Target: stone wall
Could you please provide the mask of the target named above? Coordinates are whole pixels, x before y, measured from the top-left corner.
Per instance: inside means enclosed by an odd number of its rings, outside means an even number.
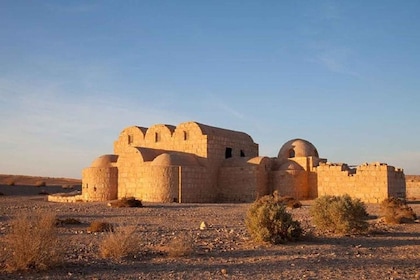
[[[327,195],[339,195],[348,194],[353,197],[360,198],[363,202],[378,203],[391,195],[396,196],[405,196],[405,180],[402,170],[383,164],[377,163],[360,165],[355,169],[350,169],[346,164],[326,164],[322,163],[317,168],[318,196]]]
[[[420,200],[420,175],[406,175],[406,198],[409,200]]]
[[[115,167],[91,167],[85,168],[82,172],[82,194],[83,200],[90,201],[105,201],[110,200],[117,199],[118,177],[118,169]]]
[[[297,199],[307,199],[309,194],[308,193],[308,175],[307,171],[301,170],[279,170],[277,171],[272,171],[270,175],[271,178],[272,192],[276,191],[282,196],[291,196]]]

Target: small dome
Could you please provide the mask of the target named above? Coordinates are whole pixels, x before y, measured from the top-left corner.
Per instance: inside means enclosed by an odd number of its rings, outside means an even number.
[[[152,165],[163,166],[194,166],[199,165],[198,161],[195,155],[176,153],[163,153],[155,158],[152,162]]]
[[[279,166],[279,170],[303,170],[305,169],[296,162],[292,160],[287,160],[287,161],[283,163]]]
[[[280,159],[284,159],[298,157],[314,157],[318,158],[319,157],[318,152],[314,145],[308,141],[301,139],[294,139],[285,143],[280,150],[278,154],[278,158]]]
[[[97,158],[92,162],[91,167],[101,167],[99,168],[107,167],[111,167],[113,163],[116,163],[118,158],[118,155],[110,154],[106,154],[108,155],[103,155]]]

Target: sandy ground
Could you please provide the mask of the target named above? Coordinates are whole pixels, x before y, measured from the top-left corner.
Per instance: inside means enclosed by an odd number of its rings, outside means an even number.
[[[290,210],[294,217],[300,221],[309,234],[302,241],[280,245],[267,245],[257,244],[251,241],[244,225],[244,217],[249,204],[145,204],[145,208],[109,208],[106,203],[87,203],[65,204],[47,202],[46,197],[30,191],[21,189],[20,194],[0,196],[0,242],[9,229],[10,219],[21,213],[44,210],[55,213],[58,218],[75,218],[81,221],[82,225],[66,225],[58,228],[65,252],[65,260],[62,265],[44,272],[12,273],[0,272],[0,279],[420,279],[420,223],[386,226],[377,217],[379,210],[378,205],[368,204],[367,208],[371,217],[369,221],[376,230],[369,235],[340,237],[319,235],[312,226],[308,212],[312,201],[303,201],[303,208]],[[141,250],[134,256],[118,261],[113,261],[99,258],[98,244],[105,237],[103,233],[95,234],[87,232],[87,228],[93,220],[107,221],[117,226],[132,225],[136,226],[136,234]],[[194,247],[193,253],[186,257],[169,257],[167,253],[169,243],[181,233],[190,236]],[[420,215],[420,202],[409,204]],[[198,229],[203,220],[209,225],[205,230]],[[5,186],[0,186],[0,192],[6,193]],[[55,191],[61,191],[58,187]]]

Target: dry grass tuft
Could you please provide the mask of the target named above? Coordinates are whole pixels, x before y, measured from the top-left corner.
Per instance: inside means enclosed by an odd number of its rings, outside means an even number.
[[[44,270],[63,262],[63,256],[59,242],[55,224],[56,219],[54,214],[48,213],[42,213],[40,212],[30,216],[23,214],[16,217],[11,223],[11,230],[5,237],[7,246],[5,249],[7,254],[6,263],[6,267],[8,271],[37,270]]]
[[[181,234],[177,236],[176,236],[171,240],[167,246],[168,250],[168,255],[171,257],[186,257],[191,255],[194,251],[193,241],[192,237],[191,237],[186,234]]]
[[[110,202],[109,205],[112,207],[120,208],[125,207],[143,207],[141,200],[138,200],[132,197],[128,197],[130,198],[123,198],[119,200]]]
[[[406,201],[395,197],[391,197],[386,199],[382,201],[380,206],[381,208],[381,212],[383,216],[386,223],[392,224],[411,223],[415,221],[417,217],[412,208],[407,205]]]
[[[101,221],[92,221],[90,225],[87,230],[89,233],[98,232],[110,232],[114,231],[114,229],[113,225],[107,222]]]
[[[135,227],[118,227],[115,231],[107,233],[102,241],[99,246],[99,252],[101,257],[106,259],[119,260],[123,258],[131,255],[135,255],[139,250],[139,245],[138,241],[135,237]]]

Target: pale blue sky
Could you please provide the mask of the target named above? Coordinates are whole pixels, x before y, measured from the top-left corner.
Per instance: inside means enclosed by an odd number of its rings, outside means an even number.
[[[82,168],[87,167],[99,155],[112,153],[112,145],[121,130],[129,125],[150,126],[161,122],[174,125],[187,121],[196,121],[210,125],[247,132],[260,146],[260,155],[275,156],[283,143],[293,138],[305,138],[317,147],[321,156],[333,162],[344,162],[352,165],[378,161],[404,168],[406,174],[420,174],[420,1],[154,1],[36,1],[2,0],[0,6],[0,173],[73,177],[80,178]]]

